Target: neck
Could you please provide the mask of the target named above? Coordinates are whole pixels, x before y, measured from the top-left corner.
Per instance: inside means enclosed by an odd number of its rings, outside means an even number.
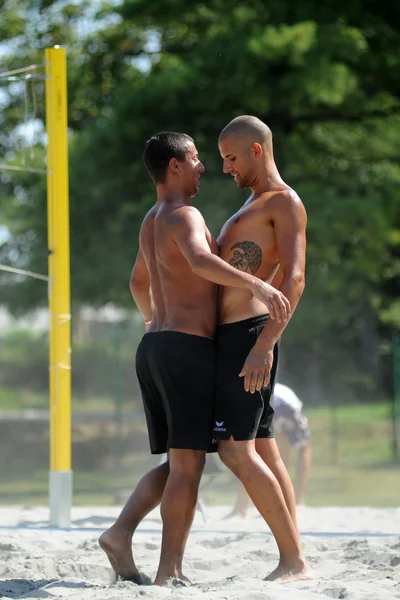
[[[191,198],[185,194],[183,190],[177,187],[166,184],[156,184],[157,194],[157,204],[164,202],[169,204],[176,203],[180,203],[188,205],[192,204],[191,203]]]
[[[255,196],[263,193],[282,190],[289,187],[283,180],[279,173],[274,161],[270,161],[265,163],[264,167],[257,175],[250,188]]]

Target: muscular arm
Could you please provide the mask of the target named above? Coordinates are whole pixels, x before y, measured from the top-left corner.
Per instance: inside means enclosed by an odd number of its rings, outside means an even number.
[[[222,285],[248,289],[268,307],[272,318],[276,318],[280,320],[286,320],[289,306],[286,298],[282,294],[276,295],[273,287],[263,282],[258,278],[236,269],[212,253],[206,238],[206,228],[204,220],[198,210],[192,207],[184,207],[178,211],[175,216],[173,236],[176,243],[192,269],[196,274],[212,282]]]
[[[282,194],[273,220],[280,267],[273,280],[273,284],[278,285],[280,290],[290,302],[291,309],[288,320],[281,322],[269,320],[266,324],[255,345],[248,355],[240,375],[245,378],[244,385],[246,391],[253,392],[268,384],[273,360],[273,347],[280,337],[296,307],[305,287],[305,260],[306,240],[305,236],[306,226],[306,213],[301,201],[290,194]]]
[[[174,238],[180,250],[194,272],[200,276],[217,284],[242,288],[250,289],[257,284],[257,278],[244,272],[240,272],[212,253],[206,238],[206,228],[204,220],[198,210],[192,207],[185,207],[180,213],[176,220],[176,226]]]
[[[130,280],[130,290],[133,298],[145,321],[149,321],[152,319],[153,309],[153,304],[151,291],[149,274],[145,260],[140,248],[132,272]]]
[[[307,221],[305,209],[300,200],[286,193],[282,198],[280,209],[274,220],[274,228],[280,266],[271,285],[276,285],[289,301],[291,306],[291,314],[292,316],[304,290],[305,282],[306,226]],[[259,338],[260,344],[265,344],[268,349],[272,349],[288,323],[289,319],[284,323],[267,322]]]

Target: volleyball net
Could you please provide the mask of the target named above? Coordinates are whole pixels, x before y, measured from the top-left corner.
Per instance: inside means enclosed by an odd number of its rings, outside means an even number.
[[[5,159],[0,165],[1,171],[8,174],[14,172],[46,175],[47,191],[47,232],[48,274],[1,263],[0,268],[3,273],[17,277],[23,276],[46,281],[48,285],[49,323],[49,358],[50,420],[50,468],[49,489],[50,521],[52,525],[69,526],[72,495],[70,404],[71,391],[70,306],[68,178],[67,108],[66,54],[62,47],[46,48],[44,63],[0,72],[0,82],[11,85],[9,94],[18,98],[22,87],[24,112],[23,124],[15,127],[4,149]],[[35,163],[35,158],[39,158],[41,153],[35,153],[38,130],[38,84],[43,87],[45,91],[46,152],[47,162],[39,168]],[[2,184],[11,184],[11,177],[2,175]],[[10,249],[7,262],[12,263],[13,253]],[[3,236],[7,236],[6,222],[3,228]],[[20,188],[21,201],[27,200]],[[18,252],[14,258],[19,259]]]

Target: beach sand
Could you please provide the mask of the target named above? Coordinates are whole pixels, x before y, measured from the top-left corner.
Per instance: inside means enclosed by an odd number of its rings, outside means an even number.
[[[44,508],[0,508],[0,598],[91,600],[125,600],[129,598],[213,600],[310,600],[318,599],[385,600],[400,599],[400,509],[348,508],[332,507],[320,508],[300,507],[298,512],[304,550],[316,576],[315,580],[284,584],[266,582],[262,579],[277,566],[277,547],[268,529],[254,509],[247,519],[222,520],[229,510],[227,506],[207,508],[207,522],[198,511],[188,542],[184,563],[184,572],[194,584],[188,587],[174,587],[138,586],[130,582],[114,582],[113,573],[105,555],[99,548],[97,540],[101,532],[112,524],[120,508],[79,507],[73,508],[71,530],[60,530],[48,528],[48,510]],[[147,517],[134,537],[133,545],[136,562],[142,571],[154,578],[159,557],[161,520],[156,510]]]

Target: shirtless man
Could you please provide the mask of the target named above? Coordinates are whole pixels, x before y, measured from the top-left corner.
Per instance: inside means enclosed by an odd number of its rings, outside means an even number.
[[[214,338],[217,314],[217,283],[245,289],[278,320],[284,321],[288,318],[290,306],[283,294],[257,277],[239,270],[217,257],[218,246],[211,236],[199,211],[191,205],[191,198],[197,194],[200,176],[204,171],[192,138],[184,134],[166,132],[155,135],[146,143],[143,160],[157,188],[157,202],[144,218],[139,235],[139,252],[131,277],[131,291],[146,323],[147,330],[137,350],[136,368],[142,394],[152,454],[168,453],[168,462],[155,468],[142,478],[114,525],[100,537],[99,542],[117,574],[138,583],[150,583],[149,579],[137,570],[132,553],[132,536],[140,521],[161,502],[161,515],[163,522],[161,557],[154,584],[163,585],[170,579],[186,580],[182,572],[182,560],[187,538],[195,513],[199,483],[205,461],[205,455],[211,444],[215,363]]]
[[[220,288],[220,317],[216,335],[216,347],[217,359],[214,436],[218,443],[219,456],[243,484],[249,496],[275,536],[280,555],[279,565],[266,579],[281,582],[312,578],[312,573],[303,556],[297,522],[293,487],[273,437],[273,410],[269,402],[276,372],[278,353],[277,343],[286,325],[270,318],[262,304],[246,290],[228,286]],[[276,287],[288,298],[293,313],[304,289],[306,212],[300,198],[281,178],[274,162],[271,131],[261,120],[250,116],[241,116],[230,122],[220,134],[219,147],[225,173],[231,173],[239,188],[250,188],[252,193],[241,209],[226,222],[218,239],[221,258],[242,272],[247,272]]]

